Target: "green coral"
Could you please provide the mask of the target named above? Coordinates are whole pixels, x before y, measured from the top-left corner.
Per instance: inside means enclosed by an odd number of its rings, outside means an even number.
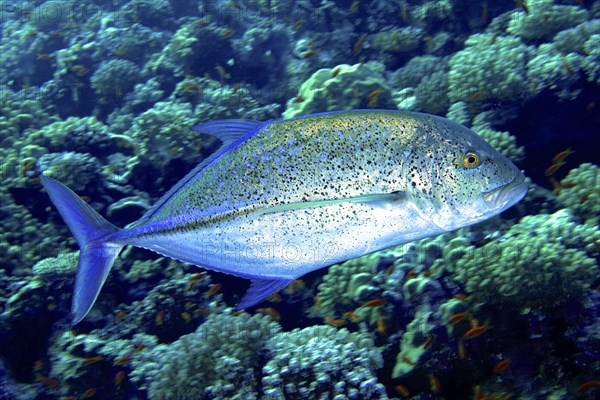
[[[543,43],[538,48],[536,55],[527,62],[527,76],[530,82],[532,82],[531,89],[536,95],[547,88],[558,92],[559,97],[566,99],[572,98],[576,96],[578,92],[570,89],[580,80],[580,73],[585,63],[585,56],[573,52],[566,54],[560,52],[555,44]]]
[[[141,387],[148,389],[149,399],[181,399],[200,398],[223,399],[253,399],[257,388],[256,371],[260,364],[259,354],[263,349],[268,338],[280,331],[279,325],[271,321],[270,317],[256,314],[252,316],[245,313],[235,316],[229,308],[222,314],[211,314],[206,321],[193,333],[182,336],[176,341],[168,345],[159,345],[145,356],[146,363],[141,359],[134,365],[142,369],[132,372],[132,379],[143,382]]]
[[[408,27],[396,28],[389,30],[376,33],[370,37],[371,47],[377,50],[389,52],[410,52],[417,48],[421,44],[424,33],[422,29],[410,26]]]
[[[525,64],[534,52],[534,47],[525,45],[519,38],[502,36],[498,37],[492,33],[471,35],[465,42],[466,47],[452,56],[449,62],[449,90],[448,95],[451,103],[463,101],[476,108],[487,102],[504,102],[513,103],[517,99],[528,97],[530,84],[527,80]]]
[[[560,189],[557,198],[566,207],[572,209],[575,214],[580,216],[586,220],[586,223],[597,225],[600,221],[600,167],[594,164],[589,163],[585,163],[569,171],[568,175],[561,181],[564,187]]]
[[[301,330],[297,329],[290,332],[283,332],[276,335],[267,342],[270,359],[264,367],[262,381],[265,400],[296,399],[387,399],[384,386],[378,383],[374,371],[384,366],[381,351],[376,347],[371,337],[365,333],[350,332],[345,329],[337,330],[333,327],[316,325]]]
[[[447,268],[454,280],[462,284],[476,302],[507,303],[532,306],[547,306],[557,300],[571,296],[580,296],[598,276],[598,266],[594,257],[599,255],[596,244],[600,239],[600,232],[595,226],[576,224],[568,210],[561,210],[551,215],[527,216],[507,231],[503,240],[495,240],[481,247],[465,246],[458,253],[454,252],[453,259],[446,259]]]
[[[419,359],[427,350],[423,345],[427,339],[430,331],[434,329],[435,325],[432,320],[432,313],[427,306],[420,306],[417,310],[415,316],[411,322],[406,326],[406,330],[402,336],[400,346],[400,350],[397,356],[396,363],[392,372],[392,378],[398,378],[407,374],[415,369]]]
[[[332,68],[326,68],[318,70],[305,82],[301,86],[296,97],[287,101],[287,107],[283,114],[283,118],[288,118],[318,112],[357,108],[395,108],[391,98],[391,94],[384,75],[384,67],[380,62],[371,62],[352,65],[343,64]]]
[[[577,6],[558,5],[552,0],[526,0],[528,11],[515,11],[509,21],[507,31],[512,34],[529,40],[550,39],[557,33],[565,29],[570,28],[586,20],[590,16],[587,10]]]
[[[378,266],[383,260],[396,258],[402,251],[402,246],[395,248],[370,254],[338,264],[331,266],[323,278],[323,282],[318,286],[318,294],[320,301],[320,308],[319,313],[324,316],[338,316],[347,311],[352,310],[359,306],[380,290],[374,280],[377,273]]]

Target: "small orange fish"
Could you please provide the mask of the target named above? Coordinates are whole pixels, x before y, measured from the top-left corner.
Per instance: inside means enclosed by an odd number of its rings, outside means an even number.
[[[227,38],[232,37],[235,31],[231,28],[227,28],[223,31],[222,36],[223,38]]]
[[[349,9],[349,13],[353,13],[357,11],[360,5],[360,1],[356,0],[354,0],[351,4]]]
[[[120,387],[124,380],[126,376],[126,372],[124,371],[120,371],[115,374],[114,382],[115,386]]]
[[[496,32],[496,33],[493,34],[490,40],[489,44],[491,45],[495,43],[499,35],[500,34]]]
[[[300,95],[299,95],[295,97],[293,101],[295,103],[299,103],[304,101],[305,100],[304,96]]]
[[[385,300],[381,298],[376,298],[378,299],[373,299],[363,304],[362,307],[378,307],[383,305],[387,302]]]
[[[374,90],[368,94],[367,98],[370,99],[377,97],[383,90],[381,88],[377,88],[379,89]]]
[[[395,386],[395,390],[400,394],[404,396],[409,396],[410,394],[409,390],[408,390],[407,386],[403,385],[404,384],[400,384]]]
[[[93,388],[89,388],[82,393],[80,397],[80,399],[87,399],[92,397],[96,394],[97,390],[96,388],[92,387]]]
[[[485,325],[477,325],[467,330],[463,336],[464,339],[469,339],[477,337],[487,331],[488,327]]]
[[[413,366],[416,365],[414,361],[408,356],[407,355],[403,355],[401,358],[402,360],[408,364]]]
[[[579,385],[576,389],[577,392],[585,391],[600,385],[600,380],[590,380]]]
[[[42,370],[44,365],[44,363],[42,360],[38,360],[34,362],[33,371],[34,372],[38,372]]]
[[[365,34],[361,34],[358,38],[353,47],[353,54],[357,56],[358,55],[362,52],[363,44],[364,46],[364,41],[366,36]]]
[[[190,323],[190,322],[192,318],[190,313],[186,311],[183,311],[181,314],[182,319],[183,319],[186,324]]]
[[[378,318],[377,321],[377,332],[382,335],[386,335],[387,331],[387,327],[383,319],[382,318]]]
[[[294,30],[297,30],[304,24],[305,20],[301,18],[299,18],[294,22],[293,27]]]
[[[204,274],[203,272],[200,272],[193,275],[192,276],[189,281],[188,286],[188,290],[192,290],[196,285],[201,278],[202,278]]]
[[[285,292],[290,295],[294,295],[298,289],[304,289],[305,287],[304,281],[301,279],[297,279],[293,281],[286,287]]]
[[[558,153],[552,158],[552,162],[558,162],[562,161],[568,156],[576,152],[571,149],[572,148],[567,148],[567,149],[562,151]]]
[[[415,278],[418,276],[417,272],[410,270],[412,271],[408,271],[407,275],[406,273],[406,278],[407,280]]]
[[[194,303],[190,301],[186,301],[185,305],[184,303],[184,308],[185,310],[189,310],[193,308],[194,308],[195,304]]]
[[[435,375],[431,374],[429,376],[430,387],[433,393],[440,393],[441,391],[441,384],[439,380]]]
[[[45,376],[41,375],[36,376],[36,381],[41,383],[50,388],[55,388],[59,386],[60,382],[55,378]]]
[[[583,203],[587,201],[592,194],[596,193],[600,193],[600,189],[594,189],[596,190],[591,190],[583,194],[579,199],[579,203]]]
[[[155,325],[160,326],[162,325],[164,321],[165,312],[166,311],[162,310],[158,312],[155,317]]]
[[[232,88],[232,92],[235,93],[243,86],[239,83],[237,84],[235,84]]]
[[[473,101],[477,101],[477,100],[481,99],[484,94],[484,90],[480,90],[476,92],[471,96],[471,98]]]
[[[131,357],[129,356],[124,356],[114,361],[113,366],[117,366],[126,364],[130,362],[131,361]]]
[[[219,64],[215,64],[215,69],[218,73],[221,79],[222,79],[226,80],[231,78],[231,75],[226,71],[224,67]]]
[[[123,320],[127,315],[127,313],[123,310],[121,310],[117,312],[116,317],[117,320]]]
[[[552,164],[544,171],[545,176],[550,176],[554,174],[559,168],[566,164],[566,162],[564,161],[560,161]]]
[[[338,328],[346,324],[346,321],[343,319],[334,319],[334,318],[330,316],[327,316],[324,318],[324,322],[336,328]]]
[[[561,181],[560,183],[560,187],[563,188],[572,188],[578,185],[577,184],[577,183],[570,181]]]
[[[269,302],[273,302],[278,303],[282,301],[282,298],[278,291],[277,293],[272,294],[268,299]]]
[[[360,316],[353,311],[348,311],[343,314],[344,318],[350,319],[351,321],[356,323],[361,321],[362,320]]]
[[[332,78],[337,76],[339,73],[341,69],[342,68],[338,67],[336,68],[332,71],[331,78],[332,76]]]
[[[568,61],[566,57],[565,56],[562,60],[563,67],[568,75],[573,75],[575,71],[574,70],[570,63]]]
[[[498,362],[493,368],[493,373],[499,374],[501,373],[508,368],[511,362],[511,360],[512,359],[508,358]]]
[[[71,67],[71,71],[75,73],[76,76],[81,77],[82,77],[88,74],[89,70],[90,69],[88,69],[82,65],[73,65],[75,66]]]
[[[209,314],[210,316],[210,310],[209,310],[205,308],[198,308],[193,311],[194,316],[195,315],[201,315],[205,317],[207,317]]]
[[[433,340],[433,336],[431,335],[430,334],[423,344],[423,349],[425,349],[429,348]]]
[[[487,23],[489,14],[488,13],[488,6],[487,1],[483,1],[482,6],[482,11],[480,19],[481,24],[483,24]]]
[[[208,290],[206,291],[205,296],[211,296],[217,293],[221,289],[222,285],[221,283],[214,283],[216,284],[212,284]]]
[[[309,50],[311,51],[307,51],[301,54],[301,58],[306,59],[311,58],[319,54],[319,51],[317,50]]]
[[[271,307],[265,307],[263,308],[259,308],[255,311],[264,315],[268,315],[274,321],[280,321],[281,317],[280,314],[275,308]]]
[[[461,301],[466,301],[467,299],[467,298],[466,294],[462,293],[458,293],[454,295],[453,298],[458,300]]]
[[[389,276],[390,275],[394,272],[395,268],[395,267],[393,264],[388,267],[387,268],[385,273]]]
[[[85,358],[84,363],[87,365],[91,365],[103,360],[104,358],[103,356],[97,355],[98,356],[94,356]]]
[[[137,353],[141,352],[145,347],[145,345],[143,344],[141,344],[137,346],[134,351]]]
[[[461,340],[459,340],[457,350],[458,354],[460,359],[464,359],[463,360],[467,358],[467,354],[465,346],[463,341]]]
[[[313,305],[314,310],[319,310],[321,308],[322,304],[322,303],[321,299],[319,295],[315,295],[314,298],[314,307]]]
[[[471,314],[467,311],[464,312],[458,313],[453,315],[448,318],[447,323],[448,324],[454,324],[462,320]]]

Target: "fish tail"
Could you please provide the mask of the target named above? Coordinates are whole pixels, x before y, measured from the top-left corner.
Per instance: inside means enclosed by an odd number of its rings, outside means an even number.
[[[68,226],[80,247],[80,253],[71,310],[73,326],[82,320],[93,306],[112,266],[123,245],[109,241],[110,235],[120,230],[107,221],[76,194],[60,182],[45,176],[41,176],[41,181],[51,200]]]

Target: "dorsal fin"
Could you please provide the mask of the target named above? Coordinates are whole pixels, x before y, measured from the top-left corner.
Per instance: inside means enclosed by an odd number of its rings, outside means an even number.
[[[216,151],[206,158],[195,167],[170,189],[151,207],[146,212],[133,226],[137,226],[151,218],[174,195],[189,181],[193,178],[210,163],[245,140],[244,135],[248,134],[264,124],[265,122],[237,119],[232,119],[228,120],[224,120],[208,122],[194,126],[191,129],[197,132],[209,134],[218,138],[223,143]]]

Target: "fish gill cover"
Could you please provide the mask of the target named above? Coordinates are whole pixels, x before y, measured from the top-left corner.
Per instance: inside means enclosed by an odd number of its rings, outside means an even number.
[[[224,1],[134,0],[130,1],[38,1],[0,2],[0,149],[2,160],[0,194],[0,399],[189,399],[398,398],[495,399],[595,398],[600,387],[600,273],[600,159],[600,0],[460,1]],[[524,171],[529,192],[521,202],[492,220],[338,263],[300,277],[252,308],[233,310],[248,287],[246,280],[189,265],[129,246],[119,254],[93,309],[72,329],[70,307],[79,248],[43,189],[41,175],[63,182],[86,204],[121,229],[139,219],[175,183],[219,148],[220,139],[190,130],[190,126],[226,119],[269,121],[351,108],[416,111],[439,115],[466,126]]]

